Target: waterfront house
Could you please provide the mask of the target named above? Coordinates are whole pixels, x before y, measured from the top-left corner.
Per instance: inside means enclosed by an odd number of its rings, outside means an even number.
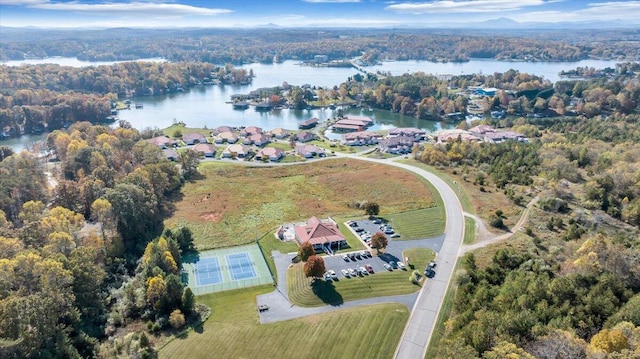
[[[313,247],[316,252],[325,251],[331,252],[331,248],[335,248],[338,249],[347,245],[346,240],[338,228],[337,224],[331,219],[320,220],[316,216],[312,217],[305,223],[294,227],[296,241],[300,245],[308,241]]]
[[[316,135],[314,133],[306,131],[299,131],[294,137],[294,139],[299,142],[308,142],[313,140],[316,139]]]
[[[299,124],[299,129],[310,129],[314,127],[318,124],[319,120],[319,119],[314,117],[314,118],[309,119],[304,121]]]
[[[383,135],[374,132],[364,131],[359,131],[357,132],[353,132],[345,134],[342,137],[343,143],[347,145],[354,146],[361,146],[374,144],[378,144]]]
[[[374,123],[369,117],[363,116],[350,116],[339,120],[335,122],[332,126],[333,131],[338,132],[352,132],[363,131]]]
[[[388,138],[380,142],[380,150],[385,153],[394,154],[407,154],[412,152],[413,146],[417,141],[415,137],[403,135],[389,137]]]
[[[213,131],[212,136],[216,136],[224,132],[234,132],[237,130],[233,127],[227,126],[219,126]]]
[[[271,141],[270,137],[265,134],[261,133],[252,134],[249,138],[252,144],[256,145],[257,146],[263,146],[267,144]]]
[[[202,143],[195,145],[193,148],[194,151],[205,157],[214,157],[216,152],[216,149],[215,145],[211,144],[203,143]]]
[[[444,143],[447,142],[451,142],[455,141],[459,139],[463,141],[475,142],[479,142],[481,139],[477,136],[471,132],[459,129],[451,129],[447,130],[443,130],[436,132],[435,136],[437,137],[438,142]]]
[[[258,161],[262,161],[266,159],[270,161],[275,162],[281,160],[284,156],[284,152],[282,149],[271,147],[266,147],[262,149],[261,149],[256,153],[255,160]]]
[[[235,109],[239,109],[243,110],[248,108],[249,107],[249,103],[245,101],[238,101],[233,104],[233,108]]]
[[[389,137],[405,136],[414,138],[417,140],[424,140],[424,139],[426,135],[426,131],[417,128],[409,127],[407,128],[395,128],[390,130],[389,133]]]
[[[290,133],[289,134],[289,130],[281,128],[276,128],[272,130],[271,129],[270,134],[277,139],[282,139],[288,137]]]
[[[184,135],[183,135],[182,139],[185,144],[188,145],[192,145],[200,143],[203,144],[203,143],[207,143],[207,141],[206,137],[198,133],[189,133]]]

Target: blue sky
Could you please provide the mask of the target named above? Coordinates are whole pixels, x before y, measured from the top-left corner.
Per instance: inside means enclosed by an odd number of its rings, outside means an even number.
[[[270,24],[286,27],[429,27],[458,23],[475,22],[505,17],[521,22],[621,21],[640,25],[640,1],[612,0],[388,0],[167,0],[0,0],[0,26],[71,27],[249,27]]]

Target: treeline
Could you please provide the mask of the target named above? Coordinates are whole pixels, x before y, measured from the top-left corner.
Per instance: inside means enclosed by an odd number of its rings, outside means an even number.
[[[116,100],[131,96],[160,95],[184,90],[197,85],[218,80],[224,83],[244,83],[251,80],[252,72],[244,69],[236,69],[229,65],[221,67],[206,63],[127,62],[105,66],[78,68],[50,64],[44,65],[0,66],[0,131],[9,135],[59,129],[78,121],[89,121],[96,124],[105,122],[115,106]]]
[[[141,139],[137,130],[124,127],[114,129],[79,121],[67,131],[55,131],[47,137],[47,147],[59,161],[56,166],[46,165],[27,152],[8,154],[0,163],[0,269],[3,274],[0,280],[0,356],[4,358],[93,357],[104,355],[123,357],[149,357],[154,355],[152,334],[169,327],[180,328],[187,321],[196,317],[193,294],[184,288],[180,279],[181,254],[193,250],[191,234],[186,228],[164,229],[162,222],[172,211],[171,199],[178,194],[183,182],[183,175],[175,164],[166,160],[159,148]],[[148,321],[147,330],[125,336],[117,329],[138,320]],[[53,172],[49,181],[44,171]]]
[[[541,243],[536,251],[515,252],[503,249],[497,251],[488,267],[479,268],[473,254],[467,254],[462,260],[463,273],[457,277],[458,286],[453,305],[453,314],[447,323],[445,337],[438,347],[437,357],[484,358],[516,357],[521,358],[636,358],[640,353],[640,267],[637,259],[638,249],[600,235],[593,235],[579,243],[577,251],[560,256],[550,253]]]
[[[174,62],[185,61],[208,62],[217,64],[283,61],[289,59],[311,60],[317,54],[327,55],[330,60],[353,58],[364,54],[367,61],[372,62],[385,59],[443,61],[467,61],[471,58],[490,58],[504,60],[558,61],[575,61],[591,57],[621,58],[636,59],[640,52],[631,42],[638,39],[635,32],[601,31],[594,34],[588,31],[550,31],[546,33],[514,32],[512,36],[505,36],[501,33],[477,31],[470,35],[468,30],[404,30],[362,29],[358,30],[260,29],[234,30],[226,29],[169,30],[115,29],[78,32],[25,30],[12,29],[4,35],[0,49],[0,60],[21,60],[25,55],[35,57],[67,56],[92,61],[130,60],[142,58],[161,57]],[[603,41],[593,42],[594,36]]]

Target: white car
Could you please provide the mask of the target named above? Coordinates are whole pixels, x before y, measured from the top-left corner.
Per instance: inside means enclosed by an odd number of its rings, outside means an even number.
[[[350,278],[350,274],[349,273],[346,269],[342,269],[341,272],[345,278]]]
[[[335,271],[333,270],[328,270],[327,273],[329,273],[329,274],[333,280],[337,280],[338,278],[338,277]]]
[[[368,275],[369,273],[366,268],[362,266],[363,267],[359,267],[359,271],[361,274],[362,275]]]
[[[404,270],[406,270],[406,267],[403,262],[398,261],[397,264],[398,268]]]

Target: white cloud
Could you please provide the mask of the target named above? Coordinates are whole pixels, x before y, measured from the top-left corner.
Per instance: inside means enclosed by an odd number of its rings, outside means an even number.
[[[597,21],[626,20],[637,23],[640,18],[640,1],[630,1],[626,2],[620,1],[610,1],[612,2],[590,3],[587,8],[573,11],[545,11],[524,13],[516,16],[512,16],[513,19],[522,22],[537,22],[541,21],[548,22],[564,22],[587,21]]]
[[[358,3],[362,1],[360,0],[302,0],[303,2],[314,3]]]
[[[539,0],[520,0],[516,1],[512,0],[436,0],[436,1],[417,3],[397,3],[388,6],[384,9],[392,11],[418,14],[427,13],[473,13],[496,12],[503,12],[519,10],[526,7],[537,6],[541,6],[549,3],[549,1]]]
[[[0,4],[7,5],[19,5],[37,9],[59,11],[68,11],[72,12],[120,15],[170,16],[201,15],[207,16],[224,14],[233,12],[232,10],[220,8],[213,8],[199,7],[188,5],[155,1],[147,2],[143,1],[139,1],[128,3],[90,3],[68,2],[64,3],[45,0],[0,0]]]

